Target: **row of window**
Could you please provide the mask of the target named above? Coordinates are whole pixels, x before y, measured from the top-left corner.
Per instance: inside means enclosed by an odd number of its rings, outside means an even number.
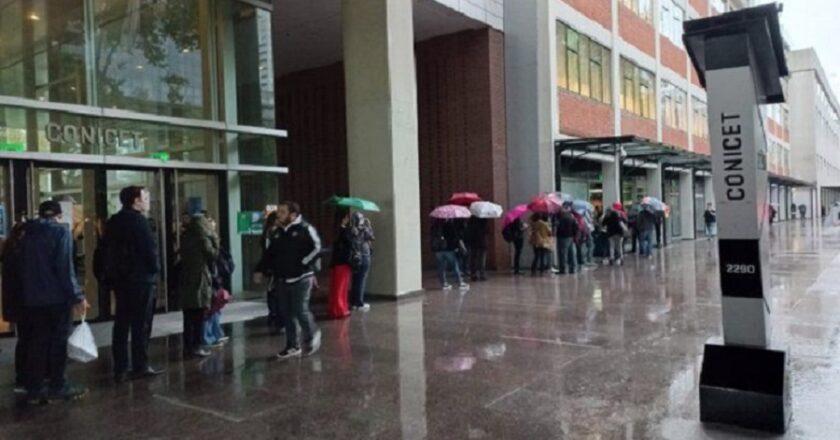
[[[654,15],[653,10],[653,0],[621,0],[621,4],[622,4],[631,10],[637,15],[648,23],[653,24]]]
[[[638,66],[625,58],[621,58],[620,72],[621,82],[621,108],[626,111],[648,119],[655,119],[656,115],[655,89],[654,86],[655,77],[653,73]]]
[[[784,169],[789,169],[790,165],[790,158],[789,149],[784,148],[781,144],[774,142],[770,142],[768,147],[769,163],[777,167],[780,167]]]
[[[611,51],[593,40],[558,21],[557,28],[556,41],[558,86],[564,89],[607,104],[611,103]]]
[[[693,113],[692,124],[692,134],[697,137],[708,139],[708,109],[706,103],[696,98],[692,98],[692,109]]]
[[[663,116],[664,122],[667,126],[685,131],[688,131],[688,123],[687,119],[688,111],[687,93],[669,82],[663,80],[661,90],[663,106]]]
[[[683,47],[682,37],[683,33],[683,23],[685,20],[685,11],[673,0],[661,0],[660,23],[660,33],[667,38],[678,47]]]

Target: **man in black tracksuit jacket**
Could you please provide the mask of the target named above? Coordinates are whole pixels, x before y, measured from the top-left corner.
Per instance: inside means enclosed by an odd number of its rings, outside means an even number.
[[[149,194],[143,187],[131,186],[120,191],[120,200],[124,208],[107,221],[104,247],[105,251],[105,270],[106,284],[114,288],[116,310],[112,338],[115,380],[120,383],[128,379],[128,337],[131,332],[131,356],[132,378],[140,378],[158,375],[164,371],[150,367],[147,362],[147,351],[155,305],[155,294],[160,266],[156,241],[145,213],[149,208]]]
[[[286,331],[286,348],[276,356],[282,359],[314,354],[320,348],[321,334],[309,309],[309,302],[316,268],[321,250],[321,242],[316,229],[301,218],[299,205],[293,202],[284,202],[278,205],[277,213],[281,226],[276,229],[269,238],[270,244],[257,268],[258,279],[264,276],[272,276],[280,303],[280,310]],[[301,325],[304,353],[298,339],[296,321]]]

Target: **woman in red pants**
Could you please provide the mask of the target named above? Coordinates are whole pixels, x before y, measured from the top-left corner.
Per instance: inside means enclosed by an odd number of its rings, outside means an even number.
[[[329,295],[328,300],[328,316],[332,319],[341,319],[350,315],[348,304],[348,292],[352,275],[350,260],[352,245],[352,238],[350,224],[350,210],[342,209],[336,214],[336,221],[338,229],[332,252]]]

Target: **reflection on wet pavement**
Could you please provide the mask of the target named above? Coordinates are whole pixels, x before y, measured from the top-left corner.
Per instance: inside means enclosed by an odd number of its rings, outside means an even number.
[[[11,354],[0,354],[0,438],[39,439],[147,438],[444,439],[689,439],[768,438],[761,434],[703,425],[698,422],[698,384],[703,343],[720,339],[720,304],[715,246],[704,240],[673,245],[650,260],[629,259],[624,267],[602,268],[570,276],[536,278],[499,275],[466,293],[430,291],[423,297],[395,303],[375,303],[372,311],[346,320],[323,322],[324,346],[317,356],[284,363],[270,359],[281,347],[282,337],[270,334],[261,320],[225,325],[232,344],[203,361],[181,361],[179,335],[154,339],[151,349],[152,363],[168,367],[162,378],[116,386],[111,382],[110,355],[105,350],[97,363],[69,367],[70,376],[91,388],[91,394],[81,402],[34,408],[17,408],[12,393]],[[787,439],[840,439],[840,337],[840,234],[791,223],[774,226],[771,267],[774,337],[777,345],[789,347],[792,357],[794,419]]]

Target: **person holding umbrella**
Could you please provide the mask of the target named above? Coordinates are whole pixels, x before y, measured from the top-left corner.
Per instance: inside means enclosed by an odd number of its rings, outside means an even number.
[[[451,290],[452,286],[447,281],[447,272],[451,267],[457,279],[459,290],[464,291],[469,290],[470,286],[464,282],[458,260],[458,254],[463,254],[465,249],[458,222],[471,216],[470,210],[462,206],[452,205],[445,205],[435,209],[431,214],[433,221],[431,233],[431,249],[435,254],[437,262],[437,270],[442,290]]]
[[[486,261],[488,246],[488,231],[489,219],[501,217],[502,211],[502,207],[490,202],[480,201],[471,204],[470,209],[472,215],[467,222],[466,239],[465,241],[468,248],[470,267],[470,272],[472,275],[472,281],[486,281]]]
[[[553,238],[551,226],[548,220],[548,214],[534,213],[531,218],[530,237],[530,242],[533,247],[534,257],[531,268],[531,273],[534,277],[539,269],[539,275],[543,275],[549,268],[550,262],[549,262],[551,250],[553,243]]]
[[[503,238],[514,246],[514,252],[513,271],[514,275],[522,275],[520,263],[522,252],[524,245],[525,233],[528,227],[526,223],[522,221],[521,217],[528,211],[527,205],[519,205],[506,214],[503,221],[503,228],[502,232]]]
[[[623,265],[623,240],[629,231],[627,224],[627,217],[621,202],[614,202],[609,210],[605,214],[602,223],[605,226],[607,235],[609,239],[609,265],[617,264]]]
[[[350,263],[352,242],[350,223],[350,212],[348,208],[342,207],[336,211],[336,236],[333,246],[331,258],[330,286],[327,311],[328,317],[332,319],[341,319],[350,315],[348,304],[348,294],[352,272]]]

